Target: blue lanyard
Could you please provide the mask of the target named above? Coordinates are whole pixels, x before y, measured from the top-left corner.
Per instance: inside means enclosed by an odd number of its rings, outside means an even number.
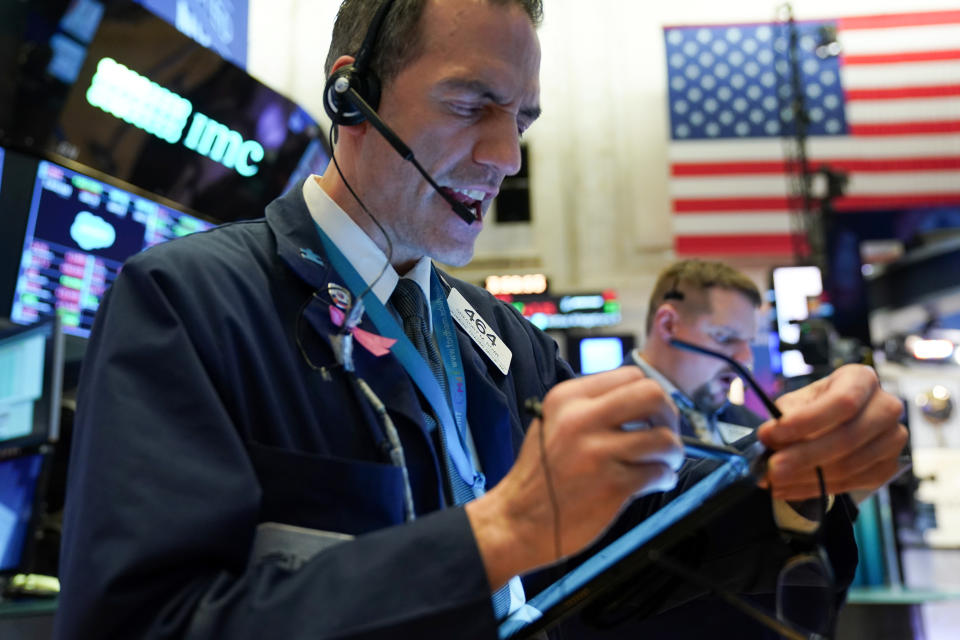
[[[319,226],[315,225],[324,248],[333,267],[342,278],[354,296],[366,290],[363,301],[366,312],[381,335],[397,340],[391,349],[429,403],[443,431],[449,455],[459,475],[478,497],[484,492],[485,478],[475,469],[465,443],[467,428],[465,377],[455,328],[435,269],[431,269],[430,304],[434,328],[447,377],[450,394],[449,402],[426,362],[407,337],[393,316],[380,301],[343,254]]]

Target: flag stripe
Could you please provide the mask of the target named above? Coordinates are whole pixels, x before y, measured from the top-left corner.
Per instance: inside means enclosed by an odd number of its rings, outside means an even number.
[[[925,62],[951,60],[960,60],[960,49],[947,49],[945,50],[935,50],[901,51],[890,53],[866,54],[844,54],[843,61],[845,65],[858,65],[885,64],[901,62]]]
[[[675,243],[675,250],[678,255],[713,256],[746,255],[782,256],[792,254],[796,242],[802,247],[806,247],[806,239],[800,236],[795,236],[780,234],[745,234],[740,236],[730,237],[711,235],[686,235],[677,237]]]
[[[960,194],[960,181],[955,171],[919,171],[911,172],[850,173],[845,192],[852,195],[869,194],[879,196],[884,195],[911,194],[919,197],[926,194]],[[717,197],[735,197],[743,194],[748,189],[751,194],[763,197],[772,197],[791,192],[791,185],[795,177],[781,173],[772,175],[753,174],[748,180],[732,179],[728,175],[694,176],[677,178],[671,182],[671,194],[678,199]]]
[[[937,136],[918,135],[893,138],[884,136],[859,138],[855,142],[845,137],[811,137],[808,141],[808,157],[826,160],[838,158],[892,159],[905,157],[960,156],[960,134]],[[785,144],[780,138],[717,140],[707,143],[700,141],[672,141],[668,151],[671,162],[707,162],[728,160],[734,162],[780,159],[784,158]]]
[[[882,123],[872,123],[854,124],[850,126],[851,134],[855,136],[897,136],[907,134],[931,134],[960,132],[960,120],[951,120],[949,121],[916,122]]]
[[[853,31],[839,27],[840,40],[844,57],[885,54],[957,50],[957,23],[946,23],[941,25],[906,27]]]
[[[791,200],[800,200],[788,197],[739,197],[737,198],[676,198],[673,203],[674,212],[679,215],[690,213],[707,214],[712,212],[749,214],[760,211],[781,210],[788,211],[797,207],[791,207]],[[837,211],[852,211],[907,208],[921,206],[960,205],[960,194],[933,194],[913,194],[844,196],[835,200],[834,207]]]
[[[842,83],[845,89],[869,89],[899,84],[898,80],[910,86],[925,86],[932,87],[960,83],[960,66],[953,62],[937,61],[939,62],[914,62],[871,65],[841,66]]]
[[[960,97],[939,97],[925,99],[871,100],[849,103],[847,107],[847,121],[854,123],[869,122],[874,124],[883,122],[892,123],[908,121],[949,121],[960,117]]]
[[[936,11],[849,17],[839,18],[838,23],[839,28],[844,30],[888,28],[914,26],[948,24],[960,22],[960,10],[949,10],[945,11]]]
[[[875,196],[845,196],[837,199],[834,204],[834,208],[838,211],[856,211],[906,208],[928,206],[955,205],[960,204],[960,194],[945,194],[909,195],[905,194],[894,196],[889,195]]]
[[[765,212],[773,210],[789,211],[791,207],[787,196],[781,197],[750,197],[728,198],[676,198],[673,202],[674,212],[678,214],[693,213],[707,214],[712,213],[724,213],[735,212],[747,214],[754,212]]]
[[[933,85],[929,86],[905,86],[847,90],[844,95],[848,101],[887,100],[893,100],[919,98],[938,98],[948,96],[960,96],[960,85]]]
[[[865,172],[891,172],[949,170],[960,170],[960,156],[955,157],[924,157],[889,159],[873,159],[839,158],[831,159],[828,163],[815,160],[810,161],[811,170],[815,171],[828,164],[831,168],[848,172],[854,171]],[[788,162],[781,160],[772,161],[700,163],[676,163],[671,166],[671,175],[675,177],[694,176],[779,174],[788,172]]]
[[[733,235],[767,233],[790,233],[792,229],[789,212],[783,211],[775,212],[754,212],[748,216],[725,213],[689,214],[674,217],[674,229],[677,234],[688,235]]]

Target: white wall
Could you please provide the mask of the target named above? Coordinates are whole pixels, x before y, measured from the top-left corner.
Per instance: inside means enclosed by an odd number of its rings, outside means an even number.
[[[624,330],[642,334],[645,300],[657,271],[672,259],[672,233],[667,186],[667,140],[666,77],[661,28],[665,25],[771,21],[782,3],[754,0],[719,2],[715,0],[545,0],[545,21],[540,31],[543,59],[541,74],[543,116],[525,136],[529,146],[533,224],[527,228],[489,226],[480,237],[473,265],[459,272],[462,277],[477,280],[490,273],[544,271],[558,291],[617,288],[624,303]],[[323,64],[338,0],[250,0],[249,67],[252,74],[303,104],[317,119],[322,119]],[[795,18],[801,19],[959,8],[959,0],[799,0],[794,3]],[[766,263],[738,263],[761,284],[765,284]]]

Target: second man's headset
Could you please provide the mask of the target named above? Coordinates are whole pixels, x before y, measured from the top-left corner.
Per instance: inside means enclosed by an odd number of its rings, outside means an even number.
[[[416,160],[412,151],[386,123],[377,115],[381,90],[380,80],[369,67],[381,25],[395,0],[385,0],[374,16],[353,63],[336,70],[327,80],[324,91],[324,107],[334,126],[353,126],[367,120],[405,160],[410,162],[437,193],[449,203],[455,213],[468,224],[478,221],[478,216],[472,210],[441,189],[435,181]]]

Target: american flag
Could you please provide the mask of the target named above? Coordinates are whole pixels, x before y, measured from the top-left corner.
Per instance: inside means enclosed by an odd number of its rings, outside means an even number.
[[[835,210],[854,213],[934,205],[960,204],[960,10],[853,17],[797,23],[799,67],[810,124],[807,151],[813,170],[824,164],[850,175],[845,195],[834,201]],[[676,253],[681,256],[791,255],[797,227],[791,228],[791,187],[783,137],[793,131],[787,32],[783,24],[768,24],[665,27],[671,136],[670,149],[671,190]],[[835,31],[841,55],[823,57],[824,34]]]

